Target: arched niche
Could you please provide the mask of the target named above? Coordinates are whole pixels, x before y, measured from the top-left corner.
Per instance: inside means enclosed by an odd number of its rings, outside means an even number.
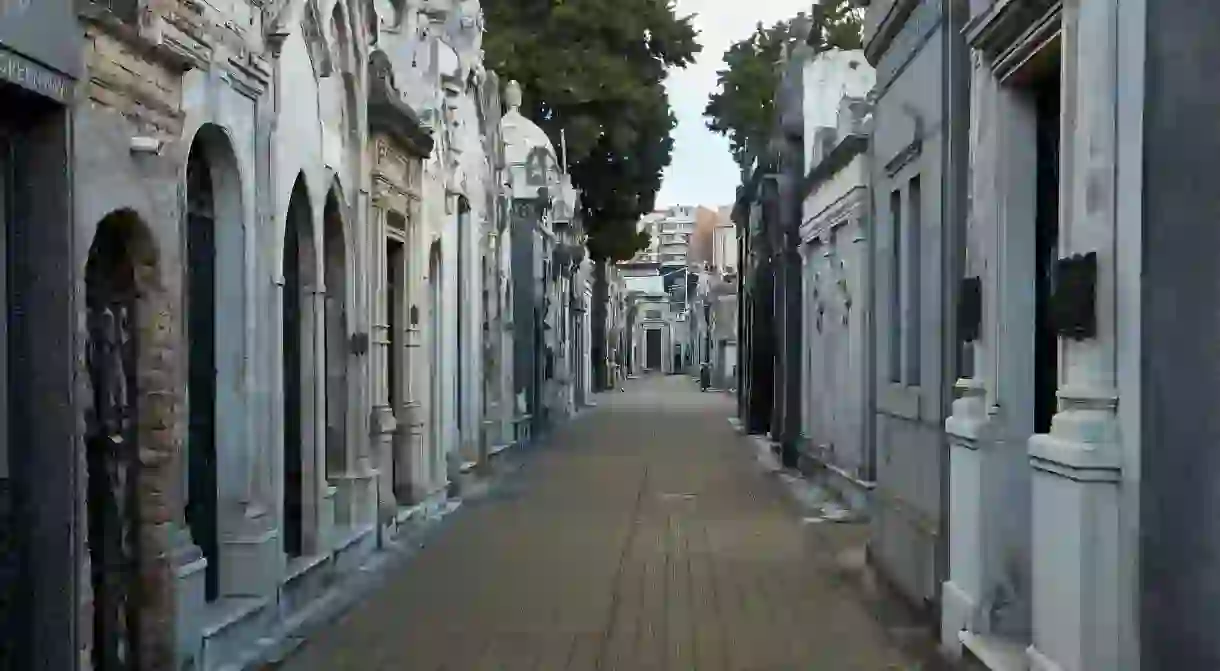
[[[342,472],[346,469],[347,445],[347,413],[349,398],[348,376],[351,352],[349,330],[348,269],[349,265],[345,218],[346,214],[341,193],[337,185],[328,192],[323,217],[323,278],[326,289],[324,304],[325,376],[326,391],[325,424],[326,428],[325,443],[326,471],[328,476]]]
[[[431,368],[429,378],[429,440],[427,465],[425,467],[430,487],[443,480],[445,466],[442,451],[444,408],[444,387],[442,379],[443,353],[443,260],[441,244],[437,239],[430,247],[428,257],[428,323],[427,327],[429,347],[428,355]]]
[[[233,501],[246,496],[250,475],[241,471],[243,460],[237,457],[250,448],[245,439],[245,400],[241,392],[245,333],[245,245],[241,179],[235,154],[224,130],[209,123],[197,131],[188,154],[185,173],[186,191],[185,236],[186,240],[185,297],[187,348],[186,520],[193,539],[208,560],[204,592],[209,602],[220,597],[222,565],[219,549],[223,520],[221,500]],[[222,494],[223,482],[231,483]]]
[[[147,227],[132,210],[115,210],[97,224],[85,265],[84,397],[86,469],[85,533],[92,603],[92,668],[155,668],[172,662],[176,645],[171,628],[150,625],[172,615],[175,602],[170,568],[163,558],[170,552],[159,526],[173,518],[167,494],[175,490],[175,465],[178,453],[175,431],[180,395],[175,387],[173,318],[161,280],[156,247]]]
[[[284,553],[291,558],[303,555],[312,545],[307,522],[316,519],[317,501],[314,472],[313,422],[315,366],[314,355],[315,326],[313,297],[318,287],[317,256],[314,243],[312,206],[304,175],[300,174],[293,187],[285,220],[281,317],[282,322],[283,410],[282,501]]]

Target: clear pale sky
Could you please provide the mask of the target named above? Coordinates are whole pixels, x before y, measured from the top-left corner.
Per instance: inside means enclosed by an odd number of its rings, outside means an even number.
[[[717,71],[723,67],[722,55],[731,43],[749,36],[758,20],[767,25],[811,10],[815,0],[677,0],[677,15],[696,14],[695,23],[703,49],[695,63],[684,70],[673,69],[665,82],[678,124],[674,131],[675,144],[672,163],[665,171],[661,189],[657,197],[657,208],[675,205],[702,205],[712,206],[732,204],[741,174],[730,156],[728,140],[708,130],[702,113],[708,97],[715,88]]]

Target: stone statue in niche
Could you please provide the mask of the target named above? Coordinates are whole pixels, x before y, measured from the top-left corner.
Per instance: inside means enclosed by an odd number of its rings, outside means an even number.
[[[331,49],[327,42],[324,32],[323,25],[315,0],[309,0],[305,6],[305,12],[301,27],[302,32],[314,71],[316,77],[328,77],[334,73],[334,64],[331,58]]]

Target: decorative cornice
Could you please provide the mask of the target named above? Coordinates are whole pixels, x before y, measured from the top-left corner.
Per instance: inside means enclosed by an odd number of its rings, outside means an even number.
[[[136,54],[157,64],[181,72],[194,68],[207,69],[210,65],[213,55],[213,45],[191,31],[185,30],[174,22],[162,16],[143,17],[139,24],[128,23],[107,10],[91,3],[79,11],[78,15],[81,20],[132,47]]]
[[[239,90],[251,98],[256,98],[264,92],[271,78],[270,64],[260,54],[248,53],[248,54],[231,56],[228,60],[230,79]]]
[[[302,35],[307,47],[307,52],[310,58],[316,77],[320,78],[329,76],[334,73],[334,64],[331,58],[331,53],[322,28],[324,24],[318,10],[315,0],[305,0],[304,15],[300,24]]]
[[[958,0],[896,0],[895,7],[903,5],[906,13],[888,29],[893,31],[892,37],[879,47],[871,43],[866,49],[866,56],[876,69],[876,77],[872,97],[879,98],[884,95],[895,80],[901,75],[943,23],[944,2]]]
[[[820,212],[804,221],[799,230],[799,237],[802,243],[809,242],[816,238],[822,237],[828,231],[843,225],[855,216],[863,215],[867,211],[868,199],[868,190],[862,185],[857,185],[832,204]]]
[[[864,48],[866,58],[875,68],[884,52],[889,49],[894,39],[902,29],[910,15],[919,4],[921,0],[893,0],[873,32],[866,37],[867,41]]]
[[[1046,44],[1061,34],[1062,0],[996,0],[987,10],[972,18],[964,30],[969,45],[991,62],[997,78],[1004,80],[1013,74]]]
[[[370,59],[369,70],[370,78],[367,113],[370,132],[382,132],[396,141],[412,154],[421,158],[428,158],[432,153],[435,141],[430,131],[421,121],[415,110],[401,98],[393,81],[393,70],[388,58],[382,52],[376,52]]]
[[[868,147],[868,136],[864,134],[854,133],[845,137],[826,155],[824,159],[810,169],[803,181],[800,188],[800,195],[802,199],[808,196],[816,186],[844,168],[858,155],[864,152]]]
[[[380,174],[374,175],[372,200],[374,207],[397,212],[404,215],[408,215],[411,202],[419,199],[397,185]]]

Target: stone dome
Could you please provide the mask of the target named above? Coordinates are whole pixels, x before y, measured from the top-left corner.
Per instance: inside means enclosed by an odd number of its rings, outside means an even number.
[[[554,188],[559,185],[559,172],[555,148],[546,133],[537,125],[520,113],[521,99],[521,90],[517,81],[510,81],[507,87],[505,98],[508,110],[501,119],[501,129],[505,150],[506,162],[514,174],[521,172],[529,186],[539,187],[546,186]]]

